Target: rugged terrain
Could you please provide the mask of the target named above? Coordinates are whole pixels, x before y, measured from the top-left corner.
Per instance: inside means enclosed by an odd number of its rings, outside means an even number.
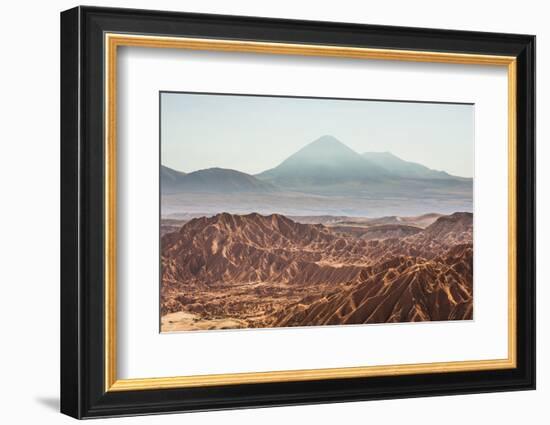
[[[472,214],[459,212],[450,215],[428,214],[416,217],[384,217],[377,219],[321,216],[287,217],[279,214],[263,215],[255,213],[243,215],[225,213],[166,222],[161,240],[162,272],[161,297],[161,317],[162,331],[172,331],[263,327],[329,325],[473,319],[473,269]]]

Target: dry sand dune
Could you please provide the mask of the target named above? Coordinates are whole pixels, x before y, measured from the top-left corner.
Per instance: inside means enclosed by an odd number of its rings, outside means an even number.
[[[346,223],[325,221],[328,225],[300,223],[282,215],[263,216],[258,214],[238,215],[224,213],[211,217],[192,218],[174,231],[175,225],[162,236],[161,328],[163,332],[203,329],[327,325],[472,319],[472,213],[455,213],[448,216],[428,215],[407,219],[392,217],[375,220],[352,220]]]

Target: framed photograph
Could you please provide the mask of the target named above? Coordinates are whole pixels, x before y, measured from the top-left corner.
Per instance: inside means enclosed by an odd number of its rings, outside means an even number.
[[[535,36],[119,9],[79,7],[61,13],[61,192],[62,196],[61,361],[61,412],[79,418],[535,389],[535,58]]]

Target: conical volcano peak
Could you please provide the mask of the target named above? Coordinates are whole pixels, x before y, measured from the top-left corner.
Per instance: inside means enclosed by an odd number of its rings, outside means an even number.
[[[357,153],[333,136],[329,135],[324,135],[305,146],[293,155],[299,158],[318,158],[316,159],[325,158],[333,160],[337,158],[356,159],[360,157]]]
[[[283,187],[312,187],[342,185],[350,182],[354,184],[368,180],[379,179],[387,174],[383,168],[373,164],[332,135],[325,135],[308,144],[289,157],[276,167],[258,175],[259,179],[270,182]]]
[[[311,148],[322,149],[340,149],[351,150],[351,149],[335,137],[331,135],[324,135],[306,145],[303,149]]]
[[[324,135],[310,143],[310,146],[314,145],[323,146],[341,146],[344,144],[341,142],[335,137],[331,135]]]

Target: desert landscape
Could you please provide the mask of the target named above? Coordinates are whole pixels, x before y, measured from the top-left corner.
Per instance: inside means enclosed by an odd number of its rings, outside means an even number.
[[[389,152],[355,152],[335,137],[327,135],[308,143],[275,167],[256,174],[215,167],[186,173],[161,165],[161,258],[160,319],[162,332],[225,329],[361,324],[454,320],[471,320],[473,316],[473,252],[472,179],[453,175],[402,159]]]
[[[395,217],[372,220],[337,222],[329,225],[300,223],[278,214],[266,216],[255,213],[244,215],[223,213],[210,217],[192,218],[175,232],[166,233],[162,238],[161,326],[163,331],[358,324],[472,319],[473,312],[472,257],[472,213],[410,217],[395,224]]]

